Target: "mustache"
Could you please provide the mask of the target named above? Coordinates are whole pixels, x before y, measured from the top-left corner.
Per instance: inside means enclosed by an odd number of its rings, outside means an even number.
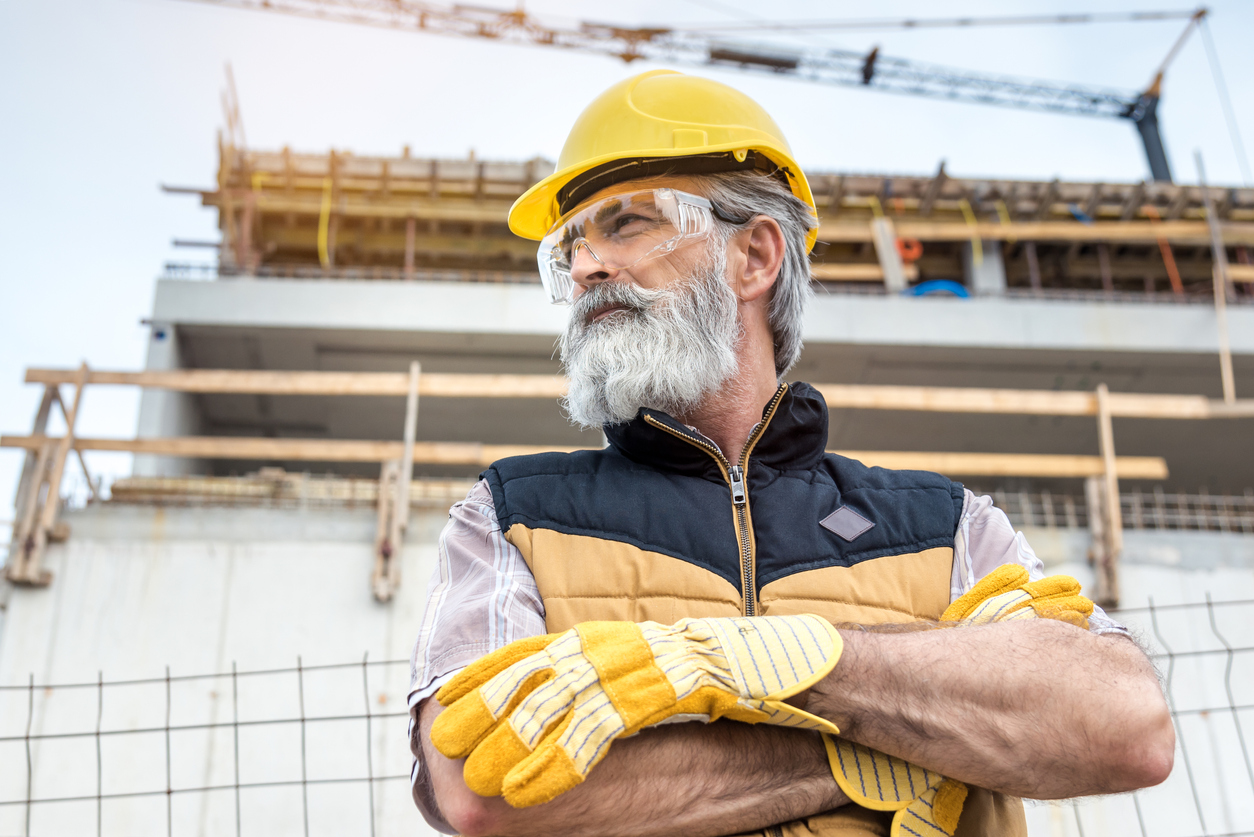
[[[613,282],[607,281],[594,286],[579,296],[573,304],[572,320],[585,325],[595,311],[608,305],[621,305],[636,313],[642,313],[649,309],[658,301],[670,293],[665,289],[647,290],[628,282]]]

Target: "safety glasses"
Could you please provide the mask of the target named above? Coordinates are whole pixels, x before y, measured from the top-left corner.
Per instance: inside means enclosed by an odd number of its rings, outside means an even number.
[[[574,261],[582,253],[609,269],[626,269],[670,253],[688,243],[709,237],[714,227],[713,217],[740,225],[748,220],[728,217],[706,198],[669,188],[658,188],[614,195],[579,207],[562,217],[541,240],[538,252],[538,265],[543,286],[553,304],[570,303],[574,297],[575,285],[571,274]]]

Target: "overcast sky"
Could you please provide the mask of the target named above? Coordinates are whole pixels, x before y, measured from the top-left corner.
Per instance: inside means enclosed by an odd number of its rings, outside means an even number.
[[[624,76],[650,68],[595,56],[358,27],[172,0],[0,0],[0,385],[0,432],[28,433],[39,391],[20,382],[27,365],[142,369],[154,283],[166,261],[204,259],[204,251],[175,250],[171,239],[215,239],[217,216],[192,197],[161,194],[159,183],[207,187],[214,182],[225,63],[233,66],[248,139],[252,147],[395,154],[407,143],[416,155],[522,160],[538,155],[555,158],[572,120],[593,96]],[[1134,127],[1121,120],[1066,117],[887,95],[724,70],[701,73],[736,86],[763,103],[783,129],[803,166],[811,170],[930,174],[943,158],[951,175],[1129,181],[1148,176]],[[790,43],[809,48],[847,48],[991,72],[1135,89],[1143,87],[1184,26],[1170,22],[809,34]],[[1162,0],[1036,2],[1005,0],[836,2],[701,0],[604,4],[528,0],[528,12],[560,24],[582,19],[637,25],[812,19],[1157,10],[1189,7]],[[1241,176],[1200,37],[1193,36],[1168,73],[1160,117],[1177,181],[1195,181],[1194,150],[1204,152],[1211,182],[1240,184]],[[1254,2],[1212,2],[1211,28],[1243,135],[1254,140],[1254,96],[1246,81],[1254,76]],[[79,431],[83,436],[133,436],[139,395],[130,389],[89,388]],[[0,449],[0,521],[9,519],[21,453]],[[126,473],[126,457],[89,453],[89,464],[109,474]]]

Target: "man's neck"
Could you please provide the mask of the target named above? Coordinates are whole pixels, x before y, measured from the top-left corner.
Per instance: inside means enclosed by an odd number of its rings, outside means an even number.
[[[717,445],[731,463],[738,463],[750,434],[762,417],[763,410],[775,393],[778,387],[773,375],[769,380],[759,379],[755,382],[745,381],[743,377],[737,376],[709,398],[697,411],[677,418],[685,424],[694,428]]]
[[[684,416],[674,416],[703,434],[717,445],[730,462],[738,464],[751,431],[762,418],[763,410],[778,389],[774,357],[774,347],[764,310],[749,310],[742,304],[741,319],[745,328],[738,346],[739,363],[736,375],[708,397],[698,409]]]

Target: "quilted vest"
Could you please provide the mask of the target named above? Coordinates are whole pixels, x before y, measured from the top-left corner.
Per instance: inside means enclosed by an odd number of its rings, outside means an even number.
[[[963,503],[963,486],[935,473],[878,469],[826,452],[828,425],[825,400],[813,387],[800,383],[781,386],[766,408],[739,461],[730,463],[713,443],[664,413],[644,409],[633,421],[604,428],[610,444],[605,450],[542,454],[498,460],[485,473],[502,531],[527,561],[544,602],[547,630],[556,633],[588,620],[656,621],[667,625],[682,618],[814,613],[834,622],[870,625],[938,619],[949,602],[954,538]],[[957,835],[1027,835],[1022,802],[972,787]],[[887,835],[888,816],[849,807],[769,829],[767,835]]]

